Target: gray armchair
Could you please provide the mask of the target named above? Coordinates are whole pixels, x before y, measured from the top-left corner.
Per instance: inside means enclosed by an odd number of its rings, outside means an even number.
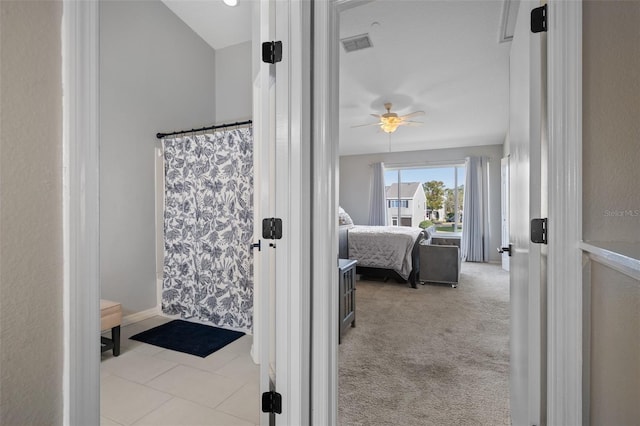
[[[420,263],[419,282],[446,283],[456,288],[459,280],[461,265],[460,241],[437,238],[431,238],[422,242],[420,246]]]

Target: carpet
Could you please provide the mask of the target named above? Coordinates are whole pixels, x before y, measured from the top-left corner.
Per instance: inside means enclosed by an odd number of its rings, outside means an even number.
[[[339,346],[339,423],[343,426],[370,425],[509,425],[509,274],[496,265],[463,262],[459,287],[454,289],[447,285],[419,285],[417,290],[401,284],[366,281],[356,282],[356,327],[346,331]]]
[[[181,320],[174,320],[169,322],[134,335],[130,339],[176,351],[198,356],[203,358],[211,354],[243,336],[244,333]]]

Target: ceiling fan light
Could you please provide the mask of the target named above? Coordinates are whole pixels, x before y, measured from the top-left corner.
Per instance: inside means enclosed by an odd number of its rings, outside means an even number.
[[[398,127],[402,122],[402,119],[398,118],[396,114],[396,116],[383,116],[379,119],[381,120],[380,128],[387,133],[393,133]]]
[[[394,133],[398,126],[398,124],[392,123],[382,123],[380,126],[380,127],[384,132],[389,133]]]
[[[392,103],[385,103],[384,105],[387,112],[381,115],[377,114],[370,114],[379,119],[379,123],[364,124],[351,127],[359,127],[377,125],[385,132],[389,134],[395,132],[400,125],[412,125],[419,122],[407,121],[407,118],[425,113],[422,111],[416,111],[399,117],[398,114],[390,111],[392,106]]]
[[[228,6],[233,7],[237,5],[238,4],[238,0],[223,0],[224,3]]]

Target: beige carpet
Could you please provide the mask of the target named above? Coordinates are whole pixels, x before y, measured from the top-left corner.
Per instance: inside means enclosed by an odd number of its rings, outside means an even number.
[[[510,425],[509,408],[509,276],[496,265],[463,263],[461,279],[457,289],[442,285],[426,285],[414,290],[403,284],[362,281],[357,281],[356,304],[356,327],[346,331],[339,349],[339,421],[342,426],[361,425]]]

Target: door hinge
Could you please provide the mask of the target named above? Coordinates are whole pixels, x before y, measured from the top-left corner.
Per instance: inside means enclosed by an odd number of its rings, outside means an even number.
[[[282,238],[282,220],[279,218],[264,218],[262,225],[262,233],[264,239],[271,239],[273,240]]]
[[[282,414],[282,395],[274,391],[270,391],[262,393],[262,412],[267,413],[271,413]]]
[[[532,219],[531,222],[530,234],[531,242],[538,243],[547,244],[548,231],[547,228],[547,218],[539,218],[535,219]]]
[[[532,9],[531,14],[531,31],[534,33],[547,32],[547,5],[546,5]]]
[[[261,240],[257,240],[259,241],[256,243],[252,243],[251,246],[252,250],[254,248],[257,248],[259,252],[260,250],[261,252]]]
[[[272,41],[270,42],[262,42],[262,61],[266,63],[274,64],[282,60],[282,41]]]

